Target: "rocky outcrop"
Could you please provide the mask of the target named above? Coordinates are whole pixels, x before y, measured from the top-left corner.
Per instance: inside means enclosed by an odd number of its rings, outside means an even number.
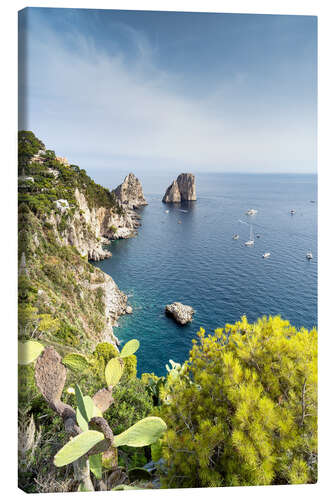
[[[174,302],[174,303],[166,305],[165,310],[166,314],[173,317],[173,319],[177,322],[182,325],[184,325],[192,321],[192,318],[195,311],[194,310],[191,306],[185,305],[179,302]]]
[[[196,195],[195,176],[190,173],[183,173],[178,176],[177,180],[172,182],[172,183],[167,189],[162,201],[165,203],[174,203],[184,201],[196,201]]]
[[[104,293],[106,325],[101,336],[101,340],[105,342],[110,342],[116,345],[120,345],[118,339],[114,334],[113,327],[117,325],[117,321],[120,316],[126,314],[129,306],[127,306],[127,295],[120,290],[111,276],[103,273],[104,279],[104,283],[94,285],[90,285],[91,289],[102,288]]]
[[[50,216],[47,221],[53,225],[58,243],[62,245],[70,245],[75,247],[79,251],[82,256],[86,256],[90,260],[98,261],[111,256],[111,252],[105,249],[104,245],[108,244],[110,240],[130,238],[137,233],[136,229],[140,224],[137,220],[141,217],[132,210],[126,210],[121,214],[116,213],[110,208],[101,207],[97,208],[89,208],[86,198],[77,188],[74,193],[79,209],[72,214],[63,228],[61,226],[62,219],[70,210],[67,200],[57,200],[59,207],[55,202],[55,210]]]
[[[141,184],[138,178],[132,173],[129,173],[125,178],[122,184],[121,184],[113,191],[117,199],[118,203],[122,206],[127,208],[134,209],[147,205],[143,192]]]

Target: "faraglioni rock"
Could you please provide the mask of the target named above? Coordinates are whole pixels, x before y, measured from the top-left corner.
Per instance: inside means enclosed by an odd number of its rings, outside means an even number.
[[[132,173],[129,173],[125,178],[122,184],[119,185],[114,191],[119,204],[122,206],[134,209],[148,204],[145,200],[141,184],[138,178]]]
[[[175,203],[183,201],[196,201],[196,195],[195,176],[190,173],[183,173],[178,176],[176,182],[175,179],[167,189],[162,201],[165,203]]]
[[[172,316],[175,321],[182,325],[184,325],[192,321],[192,318],[195,311],[194,310],[191,306],[185,305],[179,302],[174,302],[174,303],[166,305],[165,310],[166,314]]]

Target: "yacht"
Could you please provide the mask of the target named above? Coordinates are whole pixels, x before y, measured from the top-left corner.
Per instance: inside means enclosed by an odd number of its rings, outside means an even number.
[[[232,238],[234,240],[238,240],[239,239],[239,235],[238,234],[234,234]]]
[[[256,215],[258,212],[258,210],[253,209],[249,209],[246,213],[246,215],[251,215],[249,216]]]
[[[313,255],[311,251],[312,250],[309,250],[306,255],[306,258],[309,260],[313,259]]]
[[[249,240],[245,242],[245,246],[253,246],[254,244],[254,240],[253,233],[252,224],[250,227],[250,238]]]
[[[270,254],[269,252],[265,252],[263,255],[263,258],[267,258],[271,255]]]
[[[168,214],[169,212],[169,210],[165,210],[165,213]]]
[[[290,212],[291,215],[295,214],[295,210],[293,209],[291,209]]]

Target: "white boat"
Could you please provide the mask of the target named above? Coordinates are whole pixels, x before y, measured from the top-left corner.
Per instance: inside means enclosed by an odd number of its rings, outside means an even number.
[[[253,209],[249,209],[246,213],[246,215],[251,215],[249,216],[256,215],[258,212],[258,210]]]
[[[250,238],[246,243],[245,241],[245,246],[253,246],[254,244],[254,239],[252,225],[250,225]]]
[[[295,214],[295,210],[293,209],[291,209],[290,212],[291,215]]]
[[[168,214],[169,212],[169,210],[165,210],[165,213]]]
[[[263,255],[263,258],[267,258],[271,255],[270,254],[269,252],[265,252]]]
[[[234,240],[238,240],[239,239],[239,235],[238,234],[234,234],[232,238]]]
[[[313,259],[313,255],[311,251],[312,250],[309,250],[306,255],[306,258],[309,260]]]

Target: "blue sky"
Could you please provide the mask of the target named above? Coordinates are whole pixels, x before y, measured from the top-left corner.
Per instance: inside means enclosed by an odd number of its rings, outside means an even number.
[[[91,175],[116,172],[154,173],[187,171],[200,172],[275,172],[312,173],[316,171],[317,21],[315,17],[299,16],[146,12],[74,9],[29,8],[21,12],[19,17],[21,54],[19,60],[21,75],[19,88],[22,110],[19,126],[33,131],[51,148],[88,171]]]

